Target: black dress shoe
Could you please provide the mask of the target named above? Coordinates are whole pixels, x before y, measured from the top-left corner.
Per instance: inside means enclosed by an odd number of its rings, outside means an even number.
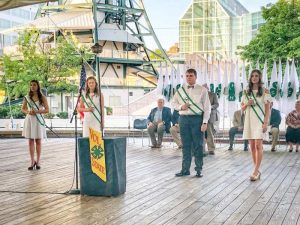
[[[37,170],[41,169],[40,164],[39,166],[36,162],[35,166],[36,170]]]
[[[208,154],[211,155],[215,155],[215,152],[213,151],[209,151]]]
[[[199,177],[203,177],[203,175],[201,171],[197,171],[196,176],[196,177],[201,178]]]
[[[228,149],[228,150],[232,151],[233,149],[231,145]]]
[[[29,167],[28,166],[28,170],[33,170],[34,169],[34,165]]]
[[[36,162],[34,162],[34,164],[32,166],[28,167],[28,170],[33,170],[35,168],[36,164]]]
[[[271,152],[275,152],[276,151],[273,147],[271,150]]]
[[[180,172],[175,174],[176,177],[179,177],[186,176],[190,175],[190,172],[188,171],[180,171]]]
[[[157,146],[156,145],[152,145],[151,148],[157,148]]]
[[[248,151],[248,148],[244,148],[244,151]]]

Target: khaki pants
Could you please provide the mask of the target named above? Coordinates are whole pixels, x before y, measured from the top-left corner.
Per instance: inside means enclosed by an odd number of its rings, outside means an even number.
[[[272,136],[272,149],[275,149],[278,141],[279,135],[279,129],[275,127],[272,127],[270,132]]]
[[[215,149],[214,133],[214,127],[213,123],[208,123],[207,130],[207,141],[208,151],[212,151],[212,153]]]
[[[165,125],[158,125],[158,123],[154,122],[153,123],[154,126],[150,127],[148,127],[148,133],[150,137],[152,145],[153,146],[158,146],[156,145],[160,146],[162,143],[162,141],[165,129]],[[156,142],[155,132],[157,132],[157,135],[158,137]]]
[[[170,128],[170,132],[174,140],[178,147],[182,147],[182,143],[180,135],[180,130],[179,125],[177,126],[173,126]]]

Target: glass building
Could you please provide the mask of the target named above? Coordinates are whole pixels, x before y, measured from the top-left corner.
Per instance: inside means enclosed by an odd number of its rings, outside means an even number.
[[[258,29],[264,22],[260,12],[254,13],[249,13],[245,7],[236,0],[193,0],[179,22],[179,46],[181,55],[197,53],[205,57],[214,57],[215,59],[234,58],[236,57],[236,53],[238,45],[246,45],[255,35]]]
[[[36,13],[38,9],[38,5],[31,5],[33,6],[29,6],[2,11],[0,13],[0,30],[5,30],[9,28],[17,26],[22,24],[27,23],[35,18]],[[3,48],[6,46],[14,45],[17,41],[17,33],[11,33],[7,35],[0,34],[0,56],[1,56]]]

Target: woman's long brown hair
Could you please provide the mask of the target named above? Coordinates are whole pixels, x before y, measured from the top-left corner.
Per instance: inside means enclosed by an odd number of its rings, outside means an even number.
[[[32,83],[36,83],[38,87],[37,93],[39,101],[40,104],[43,105],[43,96],[41,92],[40,85],[38,80],[32,80],[31,79],[30,84]],[[28,94],[31,100],[33,100],[32,98],[34,94],[31,90],[31,88]]]
[[[250,95],[251,95],[251,94],[253,90],[253,84],[251,80],[252,77],[254,73],[257,73],[259,75],[258,90],[257,94],[256,95],[257,97],[261,97],[263,94],[263,87],[264,83],[262,81],[262,74],[260,70],[256,69],[253,69],[251,73],[249,78],[247,94]]]
[[[92,79],[93,80],[94,80],[96,85],[95,88],[94,93],[99,96],[99,93],[97,81],[95,77],[91,76],[87,78],[86,81],[85,85],[86,97],[87,97],[90,92],[88,85],[88,81]]]

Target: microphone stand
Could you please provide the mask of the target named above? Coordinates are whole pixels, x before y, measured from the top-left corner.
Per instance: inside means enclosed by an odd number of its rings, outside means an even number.
[[[80,190],[78,188],[78,133],[77,128],[78,130],[77,121],[77,113],[78,115],[77,108],[78,104],[80,99],[82,95],[82,91],[84,84],[83,82],[79,90],[79,95],[75,106],[74,107],[73,113],[71,118],[70,121],[71,124],[73,120],[75,117],[75,172],[76,188],[69,191],[68,194],[80,194]]]

